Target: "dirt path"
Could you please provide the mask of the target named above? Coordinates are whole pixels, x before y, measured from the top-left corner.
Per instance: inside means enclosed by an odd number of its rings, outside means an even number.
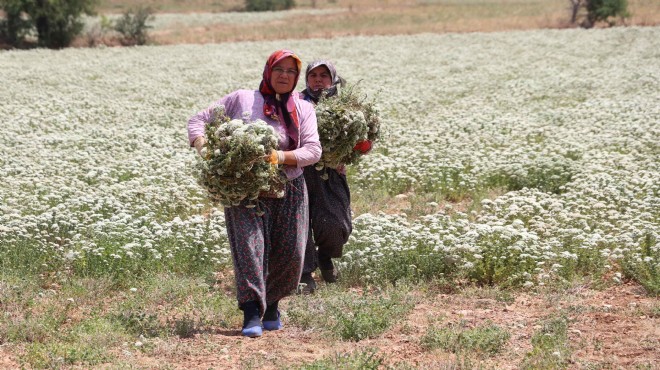
[[[289,365],[298,365],[358,350],[376,349],[386,365],[404,364],[423,369],[452,368],[456,363],[455,355],[438,350],[428,351],[421,346],[420,339],[430,325],[440,326],[461,322],[469,328],[491,323],[506,329],[512,335],[504,352],[492,357],[477,359],[477,363],[487,368],[508,369],[518,368],[532,347],[531,338],[547,318],[563,314],[569,321],[568,336],[572,352],[570,368],[583,368],[596,365],[601,368],[633,368],[637,366],[656,368],[660,362],[660,318],[658,314],[658,300],[644,295],[640,287],[632,285],[622,285],[599,291],[577,288],[568,293],[542,295],[520,294],[508,302],[501,302],[494,299],[442,294],[424,298],[424,302],[416,306],[407,319],[378,338],[355,343],[332,340],[319,331],[304,331],[290,326],[281,331],[265,333],[263,337],[256,339],[242,338],[237,330],[228,330],[199,335],[187,340],[173,338],[153,341],[151,350],[129,354],[127,350],[118,356],[128,363],[149,368],[165,365],[178,369],[204,368],[233,369],[255,368],[274,369]]]

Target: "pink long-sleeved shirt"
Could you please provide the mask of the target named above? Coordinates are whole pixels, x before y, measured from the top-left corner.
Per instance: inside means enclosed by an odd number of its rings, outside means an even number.
[[[237,90],[225,96],[208,108],[191,117],[188,123],[188,138],[191,146],[198,137],[204,135],[205,124],[210,121],[213,108],[219,104],[224,105],[227,116],[233,119],[242,119],[247,114],[251,121],[261,119],[274,128],[280,138],[279,147],[282,151],[288,149],[292,140],[287,134],[286,127],[277,120],[265,116],[263,112],[264,98],[258,90]],[[297,166],[284,165],[284,172],[290,180],[301,175],[303,167],[317,163],[321,155],[321,148],[317,128],[317,121],[314,106],[310,103],[301,99],[295,99],[300,126],[298,133],[297,147],[292,151],[297,160]]]

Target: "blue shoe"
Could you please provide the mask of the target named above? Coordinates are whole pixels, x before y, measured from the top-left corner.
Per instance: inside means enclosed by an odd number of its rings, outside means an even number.
[[[244,336],[253,338],[262,336],[263,332],[261,326],[251,326],[253,327],[243,328],[242,331],[242,335]]]
[[[243,326],[242,331],[242,335],[248,337],[259,337],[263,334],[262,328],[262,324],[260,319],[259,310],[259,304],[255,301],[248,301],[241,305],[241,309],[243,310],[244,314]]]
[[[278,309],[277,314],[277,319],[272,321],[263,321],[263,328],[266,330],[270,331],[279,330],[283,328],[283,326],[280,320],[280,314]]]

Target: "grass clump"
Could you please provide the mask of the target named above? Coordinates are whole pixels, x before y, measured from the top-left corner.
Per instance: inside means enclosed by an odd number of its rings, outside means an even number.
[[[407,295],[407,288],[391,287],[380,290],[369,291],[368,289],[361,293],[340,290],[334,287],[319,290],[313,301],[302,297],[295,297],[292,301],[287,313],[293,324],[306,329],[316,329],[330,332],[334,336],[342,340],[357,341],[369,338],[375,338],[403,319],[413,307],[413,302]]]
[[[567,368],[570,357],[570,349],[568,343],[568,319],[563,316],[556,316],[548,319],[543,325],[541,329],[534,333],[532,337],[532,343],[533,349],[527,353],[521,367],[523,369],[552,369]]]
[[[434,349],[439,348],[454,353],[460,354],[474,352],[486,355],[493,355],[498,353],[503,349],[510,337],[510,333],[500,327],[491,324],[470,329],[466,327],[466,323],[463,322],[458,324],[453,324],[443,328],[431,328],[421,340],[422,346],[427,349]]]
[[[302,365],[293,369],[301,370],[332,370],[336,369],[355,370],[375,370],[381,368],[384,360],[382,356],[378,355],[376,349],[368,349],[349,353],[336,354],[331,357],[315,361],[309,364]]]

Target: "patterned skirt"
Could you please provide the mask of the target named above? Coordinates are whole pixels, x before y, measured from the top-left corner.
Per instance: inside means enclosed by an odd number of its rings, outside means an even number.
[[[303,257],[308,235],[309,222],[308,209],[308,197],[304,177],[300,176],[287,183],[284,198],[271,198],[261,197],[257,208],[247,208],[243,205],[225,208],[225,219],[234,265],[237,290],[237,297],[239,305],[248,301],[260,302],[262,315],[266,305],[276,302],[295,291],[302,271]],[[258,212],[263,211],[263,216]]]

